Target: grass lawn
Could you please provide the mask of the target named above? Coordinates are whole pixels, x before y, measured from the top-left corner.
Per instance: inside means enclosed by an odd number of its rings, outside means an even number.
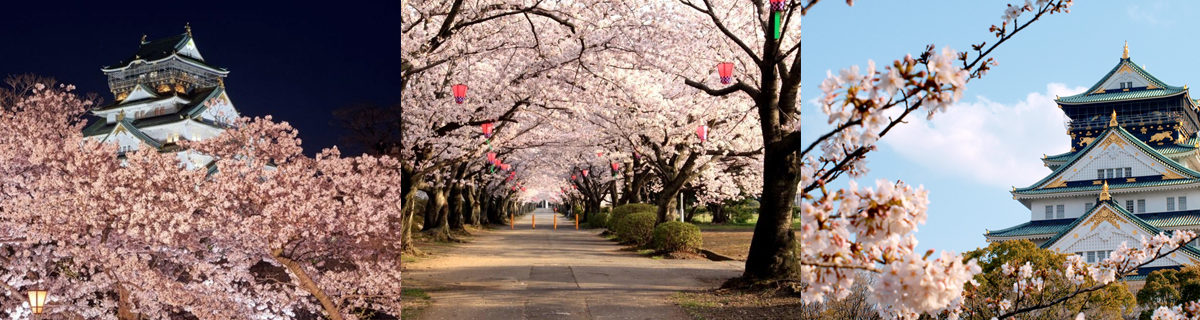
[[[423,309],[427,307],[431,304],[430,297],[423,289],[417,288],[402,288],[402,310],[401,319],[409,318],[410,319],[416,316]]]
[[[750,221],[752,222],[719,224],[699,223],[695,224],[700,228],[703,241],[702,248],[740,260],[745,260],[748,253],[755,225],[754,220],[758,219],[756,217]],[[799,229],[800,225],[800,221],[794,221],[792,226],[793,230]]]
[[[688,292],[680,292],[675,295],[675,302],[696,319],[800,319],[800,297],[778,294],[724,290],[716,290],[714,291]]]

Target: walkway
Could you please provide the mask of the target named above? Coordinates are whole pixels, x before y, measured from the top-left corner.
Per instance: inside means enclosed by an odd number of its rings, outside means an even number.
[[[535,213],[521,218],[516,225],[516,230],[502,229],[482,232],[471,242],[451,250],[439,257],[409,264],[404,273],[404,283],[428,290],[434,303],[420,314],[423,319],[691,319],[683,310],[673,304],[672,294],[679,291],[718,287],[721,281],[739,275],[744,265],[739,261],[714,262],[705,260],[657,260],[620,250],[621,246],[597,236],[598,230],[575,230],[571,220],[560,219],[559,230],[553,230],[551,224],[555,214],[548,209],[539,209]],[[531,229],[531,217],[536,217],[537,229]]]

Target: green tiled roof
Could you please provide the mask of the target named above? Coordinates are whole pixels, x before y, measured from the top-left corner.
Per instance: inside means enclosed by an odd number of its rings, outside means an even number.
[[[1076,95],[1065,97],[1061,97],[1055,101],[1068,104],[1140,99],[1146,98],[1163,97],[1181,93],[1188,90],[1182,87],[1171,86],[1158,79],[1139,66],[1130,59],[1124,58],[1104,76],[1086,91]],[[1100,93],[1093,93],[1099,90],[1104,83],[1124,66],[1128,66],[1133,71],[1139,74],[1157,88],[1153,89],[1142,89],[1126,91],[1119,91]]]
[[[169,37],[154,40],[142,43],[135,54],[117,63],[105,67],[105,69],[112,69],[121,68],[127,66],[135,60],[151,61],[166,58],[182,49],[192,38],[190,34],[185,33]],[[202,60],[189,57],[182,55],[175,55],[178,57],[216,70],[220,70],[224,71],[225,69],[209,65]]]
[[[1035,220],[1004,229],[991,231],[986,234],[989,237],[1011,237],[1037,235],[1044,235],[1048,234],[1055,235],[1064,231],[1078,219],[1051,219],[1049,220]],[[1159,228],[1165,228],[1200,225],[1200,210],[1191,210],[1187,211],[1167,212],[1158,213],[1138,214],[1136,216],[1152,226]]]
[[[1162,233],[1170,234],[1172,231],[1165,231],[1151,224],[1130,212],[1112,200],[1107,200],[1099,203],[1090,210],[1074,221],[1059,233],[1042,244],[1041,248],[1048,248],[1053,245],[1056,241],[1100,208],[1104,207],[1108,207],[1118,214],[1123,216],[1146,232],[1151,235]],[[1192,256],[1193,258],[1200,259],[1200,250],[1190,245],[1186,245],[1181,251]]]
[[[1145,90],[1117,91],[1093,94],[1083,94],[1072,96],[1062,97],[1056,101],[1061,103],[1086,103],[1142,99],[1164,97],[1180,94],[1188,89],[1171,87],[1172,88],[1160,88]]]
[[[1005,229],[990,231],[986,234],[989,237],[1003,237],[1024,236],[1044,234],[1054,235],[1063,231],[1065,227],[1071,224],[1076,219],[1053,219],[1049,220],[1035,220]]]
[[[1110,189],[1136,188],[1145,187],[1153,187],[1185,184],[1200,183],[1200,179],[1188,179],[1180,179],[1162,180],[1114,183],[1109,184]],[[1012,193],[1024,195],[1029,195],[1046,194],[1067,192],[1090,191],[1098,191],[1103,187],[1099,185],[1089,185],[1085,186],[1065,187],[1040,189],[1023,189],[1019,188]]]
[[[1159,146],[1152,146],[1155,150],[1164,155],[1173,155],[1181,153],[1191,152],[1197,149],[1195,146],[1200,140],[1200,135],[1192,137],[1181,144],[1174,144]],[[1049,162],[1058,162],[1070,160],[1071,157],[1080,151],[1069,152],[1046,156],[1041,160]]]
[[[1168,185],[1184,183],[1200,182],[1200,173],[1187,168],[1161,154],[1156,150],[1135,137],[1120,126],[1107,128],[1097,136],[1095,141],[1103,141],[1109,134],[1119,134],[1123,138],[1138,147],[1144,152],[1152,156],[1168,167],[1191,177],[1184,179],[1180,179],[1123,183],[1110,184],[1110,188],[1124,188]],[[1098,190],[1100,186],[1094,185],[1075,187],[1066,187],[1039,189],[1038,188],[1061,174],[1074,163],[1100,143],[1090,143],[1081,150],[1074,154],[1062,165],[1041,180],[1028,187],[1013,189],[1012,194],[1038,194],[1077,191],[1090,190]]]

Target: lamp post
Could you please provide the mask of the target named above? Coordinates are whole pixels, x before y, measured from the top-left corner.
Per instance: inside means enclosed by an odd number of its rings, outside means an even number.
[[[48,291],[44,290],[33,289],[28,291],[28,295],[30,307],[34,315],[41,314],[44,312]]]

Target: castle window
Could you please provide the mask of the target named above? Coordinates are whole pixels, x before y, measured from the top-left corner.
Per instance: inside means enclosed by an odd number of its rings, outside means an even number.
[[[1126,167],[1125,169],[1124,167],[1124,177],[1127,178],[1132,177],[1132,171],[1130,167]]]
[[[1097,174],[1097,179],[1105,179],[1105,170],[1103,169],[1099,169],[1097,170],[1098,176]]]
[[[1137,202],[1137,212],[1135,213],[1145,213],[1145,208],[1146,206],[1145,199],[1138,199]]]
[[[1061,204],[1056,206],[1056,218],[1062,219],[1063,217],[1064,219],[1065,211],[1064,205]]]
[[[1094,204],[1089,202],[1085,204],[1085,212],[1089,211],[1093,208]]]
[[[1175,198],[1173,197],[1167,197],[1166,205],[1167,209],[1167,211],[1174,211],[1175,209]]]
[[[1045,208],[1045,219],[1053,219],[1054,214],[1053,211],[1053,206],[1049,205],[1046,205]]]
[[[1106,169],[1106,178],[1110,179],[1114,178],[1114,170],[1112,169]]]
[[[1087,251],[1087,262],[1090,263],[1094,263],[1096,260],[1096,251]]]
[[[1134,201],[1132,200],[1126,200],[1126,210],[1132,213],[1133,211],[1134,213]]]
[[[1186,197],[1182,196],[1181,196],[1177,198],[1178,204],[1179,211],[1180,210],[1187,210],[1187,208]]]

